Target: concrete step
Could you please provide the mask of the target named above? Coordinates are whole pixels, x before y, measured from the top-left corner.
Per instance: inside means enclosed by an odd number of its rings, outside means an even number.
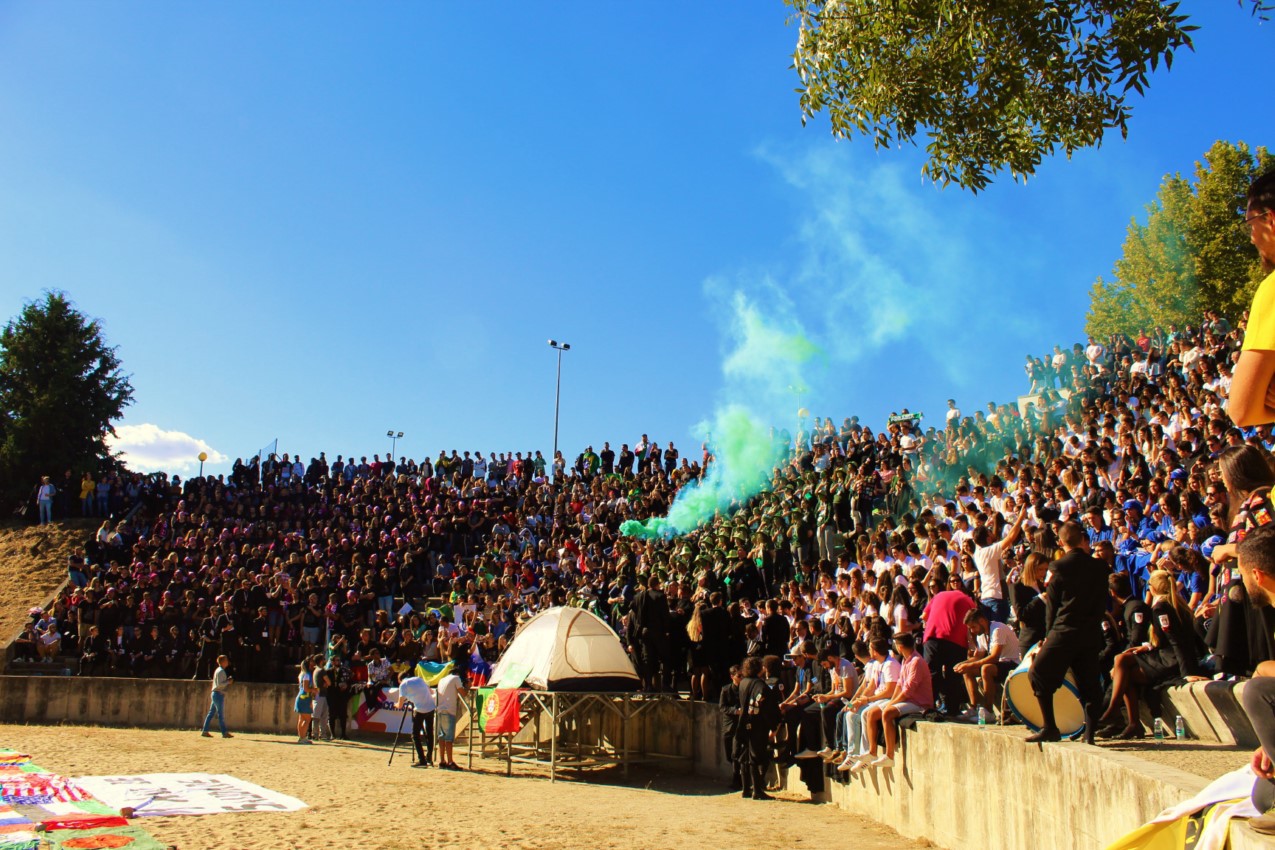
[[[11,661],[5,670],[6,675],[47,676],[61,676],[74,674],[78,666],[78,659],[64,658],[57,658],[53,662],[29,661]]]
[[[1191,737],[1207,742],[1254,747],[1258,745],[1257,737],[1238,700],[1246,682],[1238,683],[1212,681],[1186,684],[1162,690],[1164,718],[1172,728],[1175,716],[1181,716]]]

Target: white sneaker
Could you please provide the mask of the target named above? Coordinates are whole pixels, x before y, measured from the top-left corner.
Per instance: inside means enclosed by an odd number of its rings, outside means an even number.
[[[804,759],[820,758],[820,753],[807,749],[795,755],[794,758],[799,760]]]
[[[841,761],[836,767],[837,772],[847,772],[852,771],[857,764],[858,763],[851,758]]]
[[[825,747],[819,751],[818,751],[817,755],[822,758],[825,758],[831,755],[835,752],[831,747]]]
[[[883,755],[871,761],[869,766],[874,768],[885,767],[893,767],[895,763],[893,758]]]
[[[857,760],[848,768],[850,775],[856,775],[865,770],[868,766],[867,760]]]

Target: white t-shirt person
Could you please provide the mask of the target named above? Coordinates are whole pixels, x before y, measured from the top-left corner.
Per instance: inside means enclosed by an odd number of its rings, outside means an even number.
[[[1000,653],[997,657],[999,662],[1017,664],[1022,660],[1021,648],[1017,635],[1008,625],[998,622],[990,622],[986,633],[977,636],[976,643],[979,654],[983,656],[989,655],[994,647],[1000,647]]]
[[[458,701],[460,686],[460,678],[455,673],[450,673],[439,682],[437,689],[437,712],[444,714],[456,715],[458,711]]]
[[[1005,600],[1003,580],[1003,552],[1015,543],[1020,533],[1026,513],[1026,500],[1024,506],[1020,510],[1013,525],[1002,539],[986,546],[976,546],[973,558],[979,575],[982,600]]]
[[[436,705],[433,693],[429,685],[420,676],[414,676],[402,680],[399,685],[399,700],[403,702],[411,702],[416,713],[427,713],[435,710]]]

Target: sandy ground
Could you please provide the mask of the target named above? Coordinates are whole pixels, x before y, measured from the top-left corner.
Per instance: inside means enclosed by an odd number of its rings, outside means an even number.
[[[0,526],[0,643],[6,645],[16,636],[26,620],[31,607],[43,604],[65,579],[67,558],[74,548],[81,545],[100,524],[92,520],[73,520],[42,527],[7,522]]]
[[[311,808],[298,812],[137,819],[153,836],[182,850],[262,850],[362,847],[368,850],[389,850],[450,845],[483,848],[663,848],[791,846],[817,848],[854,846],[859,850],[907,850],[928,845],[903,839],[891,830],[826,805],[811,805],[794,792],[772,803],[744,800],[717,785],[673,774],[634,770],[626,783],[615,771],[599,782],[549,781],[529,766],[516,765],[513,778],[504,777],[504,763],[476,759],[473,773],[410,768],[410,755],[401,747],[388,768],[388,744],[351,742],[298,746],[291,739],[252,733],[207,740],[192,732],[80,727],[43,727],[0,724],[0,744],[27,752],[38,766],[70,776],[162,772],[225,773],[304,800]],[[458,748],[457,762],[466,765],[465,751]]]

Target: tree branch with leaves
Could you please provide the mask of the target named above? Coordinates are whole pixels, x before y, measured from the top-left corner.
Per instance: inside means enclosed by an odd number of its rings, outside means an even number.
[[[1161,62],[1170,68],[1177,50],[1191,47],[1192,25],[1177,3],[1160,0],[787,0],[800,31],[792,65],[800,78],[799,96],[803,122],[826,112],[835,137],[867,136],[879,148],[916,142],[918,136],[929,137],[924,175],[941,184],[955,183],[976,192],[986,187],[996,173],[1007,170],[1017,179],[1032,175],[1045,156],[1099,146],[1109,130],[1127,136],[1131,93],[1141,94]],[[1272,9],[1268,0],[1239,0],[1263,18]]]

